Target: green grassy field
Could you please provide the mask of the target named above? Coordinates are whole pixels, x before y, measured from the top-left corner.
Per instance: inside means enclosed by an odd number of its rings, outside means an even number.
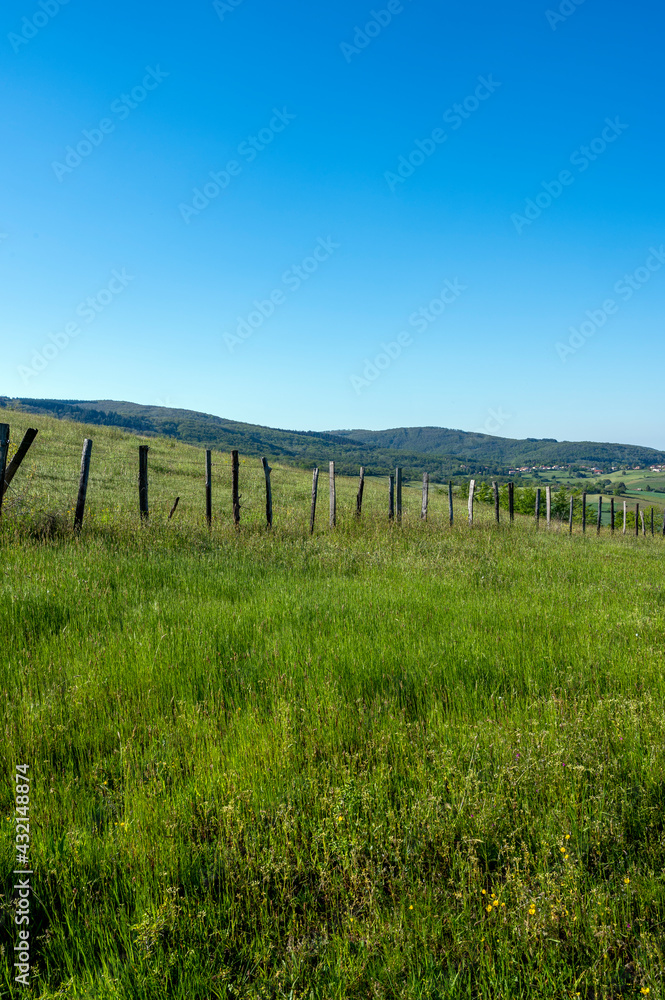
[[[231,523],[229,456],[215,456],[215,523],[210,534],[203,523],[203,456],[199,450],[151,439],[151,522],[140,528],[136,499],[137,439],[119,432],[9,414],[14,441],[31,422],[41,433],[12,488],[0,527],[3,720],[0,853],[2,860],[0,996],[27,995],[11,978],[16,937],[14,771],[20,763],[30,767],[32,996],[46,998],[386,998],[525,998],[663,996],[665,905],[665,546],[664,539],[540,529],[527,517],[496,527],[488,506],[469,529],[460,502],[452,530],[447,523],[447,495],[434,488],[429,523],[419,522],[420,490],[407,489],[403,525],[386,522],[385,482],[368,480],[366,511],[360,524],[352,516],[356,482],[339,482],[339,527],[327,525],[327,476],[322,476],[320,517],[315,535],[307,534],[311,476],[286,468],[275,468],[275,529],[263,528],[262,472],[256,462],[241,464],[242,522],[238,532]],[[95,440],[88,515],[79,538],[70,529],[82,440],[88,431]],[[182,503],[172,522],[165,520],[176,495]]]

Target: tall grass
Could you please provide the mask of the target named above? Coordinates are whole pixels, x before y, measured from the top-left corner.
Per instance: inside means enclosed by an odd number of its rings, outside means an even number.
[[[470,529],[459,511],[452,531],[445,523],[444,496],[426,525],[409,510],[401,527],[385,522],[382,487],[361,524],[347,516],[309,537],[301,506],[310,478],[288,469],[282,497],[294,510],[269,532],[248,516],[237,532],[225,516],[207,533],[198,506],[168,524],[158,512],[143,530],[134,511],[105,509],[92,492],[91,515],[78,538],[65,520],[38,531],[26,513],[7,516],[0,530],[0,608],[3,775],[22,762],[31,766],[35,997],[124,998],[392,998],[605,997],[662,995],[665,888],[664,543],[660,540],[538,531],[526,518],[497,528],[488,514]],[[12,982],[13,785],[2,783],[2,996],[23,994]],[[136,441],[123,435],[118,447],[134,454]],[[107,462],[122,467],[110,441]]]

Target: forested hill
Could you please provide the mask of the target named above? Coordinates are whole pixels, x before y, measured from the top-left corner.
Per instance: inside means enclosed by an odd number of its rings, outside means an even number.
[[[357,430],[345,430],[333,432],[347,440],[373,447],[401,450],[422,454],[442,453],[472,461],[513,468],[524,466],[550,465],[639,466],[661,463],[665,460],[665,452],[640,446],[610,443],[557,441],[553,439],[510,439],[438,427],[417,427],[413,428],[397,428],[379,431]]]
[[[516,440],[437,427],[403,428],[382,431],[346,430],[327,432],[303,432],[278,429],[234,421],[196,411],[107,400],[93,401],[37,399],[12,399],[0,396],[0,407],[44,414],[88,424],[114,426],[140,434],[169,436],[191,444],[227,451],[235,448],[247,455],[264,456],[303,467],[324,466],[334,459],[341,474],[355,474],[362,463],[370,474],[385,475],[397,465],[402,466],[406,476],[419,476],[425,471],[440,481],[457,476],[507,476],[510,469],[535,465],[612,466],[622,467],[641,466],[665,462],[665,453],[638,446],[588,442],[557,442],[551,439]]]

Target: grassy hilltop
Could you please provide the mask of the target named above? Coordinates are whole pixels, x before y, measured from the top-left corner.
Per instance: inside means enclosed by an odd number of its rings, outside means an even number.
[[[214,529],[204,528],[202,450],[165,438],[150,438],[150,524],[140,527],[137,506],[137,437],[124,431],[11,412],[12,441],[33,425],[40,433],[10,491],[0,526],[0,682],[3,722],[1,803],[0,997],[26,996],[12,981],[14,826],[12,774],[17,763],[30,766],[33,996],[43,998],[269,998],[353,1000],[663,996],[665,906],[665,544],[664,539],[539,529],[525,516],[496,527],[491,507],[480,508],[472,529],[458,500],[453,529],[447,524],[447,494],[433,488],[430,521],[420,522],[420,489],[406,489],[403,525],[387,524],[385,481],[368,480],[363,521],[353,519],[356,479],[339,480],[338,528],[327,525],[327,475],[321,478],[317,530],[308,536],[310,473],[274,467],[275,528],[264,529],[262,469],[256,456],[241,463],[242,523],[237,531],[231,520],[229,455],[214,454]],[[94,437],[88,513],[79,538],[70,531],[82,440]],[[166,521],[175,496],[182,497],[177,515]]]

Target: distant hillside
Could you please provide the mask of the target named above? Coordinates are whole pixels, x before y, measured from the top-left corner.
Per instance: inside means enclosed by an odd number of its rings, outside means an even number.
[[[356,475],[360,465],[365,465],[369,474],[386,475],[397,465],[403,466],[405,478],[422,476],[423,471],[429,472],[433,479],[442,481],[458,475],[481,474],[501,476],[502,470],[476,465],[468,466],[456,458],[432,452],[426,455],[400,450],[367,445],[333,433],[299,432],[242,423],[195,411],[107,400],[93,401],[36,399],[11,399],[0,396],[0,406],[13,406],[25,411],[95,425],[114,426],[140,434],[169,436],[190,444],[225,451],[237,449],[244,454],[278,459],[302,468],[327,467],[327,462],[333,459],[340,474]]]
[[[661,463],[665,460],[665,453],[645,447],[621,444],[590,442],[559,442],[554,439],[511,439],[436,427],[398,428],[380,431],[354,430],[333,432],[347,440],[373,447],[401,450],[423,454],[443,453],[474,462],[484,462],[492,465],[513,468],[524,466],[553,465],[583,465],[603,467],[613,465],[620,467]]]
[[[397,465],[403,466],[406,478],[420,476],[426,470],[436,480],[444,481],[455,476],[506,477],[510,469],[535,465],[612,466],[642,466],[665,462],[665,453],[638,446],[588,442],[558,442],[552,439],[516,440],[437,427],[399,428],[384,431],[346,430],[327,432],[300,432],[248,424],[194,411],[108,400],[92,401],[36,399],[12,399],[0,396],[0,405],[86,423],[115,426],[140,434],[169,436],[194,445],[227,451],[235,448],[247,455],[273,457],[300,467],[322,466],[334,459],[341,474],[355,474],[360,464],[366,465],[369,474],[385,475]]]

